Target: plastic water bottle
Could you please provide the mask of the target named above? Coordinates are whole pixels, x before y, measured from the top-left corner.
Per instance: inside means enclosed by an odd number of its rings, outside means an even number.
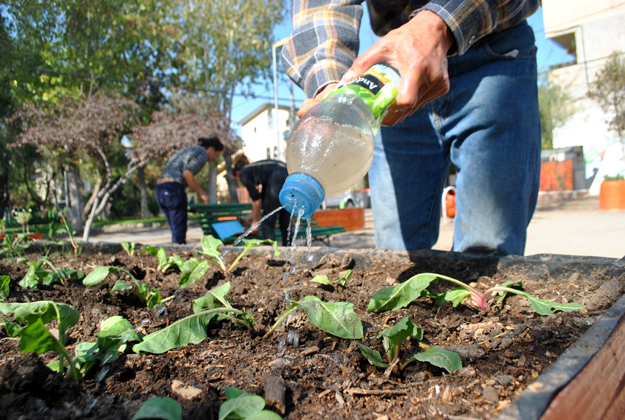
[[[342,82],[299,120],[287,143],[286,158],[289,175],[280,193],[280,200],[287,210],[293,213],[294,208],[298,208],[297,214],[304,208],[302,217],[309,218],[318,209],[324,198],[338,196],[354,185],[367,173],[373,157],[374,137],[377,133],[388,108],[396,99],[400,76],[397,70],[385,64],[376,64],[357,79],[346,83]]]

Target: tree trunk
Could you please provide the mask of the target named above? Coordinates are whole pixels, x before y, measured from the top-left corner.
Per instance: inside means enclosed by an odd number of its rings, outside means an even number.
[[[216,165],[210,165],[209,168],[209,189],[208,187],[209,203],[212,204],[216,204],[218,200],[217,197],[217,180],[218,170]]]
[[[90,211],[95,200],[100,190],[102,184],[103,178],[99,175],[94,186],[94,188],[90,198],[86,204],[83,210],[83,217],[87,217],[86,216]],[[84,218],[83,221],[85,221]]]
[[[70,207],[70,212],[69,217],[71,224],[71,228],[77,232],[81,232],[83,230],[82,219],[83,207],[79,181],[80,183],[78,168],[72,164],[68,164],[67,173]]]
[[[150,216],[148,208],[148,193],[146,184],[144,167],[142,166],[137,169],[137,173],[139,182],[139,186],[141,197],[141,218],[146,220]]]

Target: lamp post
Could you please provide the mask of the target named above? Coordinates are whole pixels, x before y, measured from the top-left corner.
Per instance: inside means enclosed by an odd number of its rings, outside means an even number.
[[[280,158],[280,145],[281,143],[280,132],[278,128],[278,124],[279,120],[278,115],[279,108],[278,99],[278,93],[277,70],[277,49],[283,46],[289,38],[285,38],[273,44],[272,48],[273,62],[273,68],[274,90],[274,129],[276,133],[276,145],[277,157],[275,153],[274,156],[275,160]]]

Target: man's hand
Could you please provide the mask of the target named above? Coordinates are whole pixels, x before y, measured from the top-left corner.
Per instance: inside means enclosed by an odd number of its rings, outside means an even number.
[[[317,104],[332,90],[339,84],[337,83],[330,83],[323,88],[314,98],[310,98],[303,101],[297,113],[297,117],[300,118],[311,108]]]
[[[209,196],[206,194],[204,193],[199,196],[199,197],[201,201],[205,204],[209,204]]]
[[[407,23],[384,36],[359,57],[355,61],[349,71],[344,75],[343,80],[348,81],[355,79],[375,64],[380,63],[386,63],[396,68],[400,72],[401,78],[396,102],[389,107],[388,113],[383,121],[383,125],[394,125],[421,108],[427,103],[447,93],[450,87],[448,72],[447,52],[453,44],[454,39],[451,31],[440,17],[431,11],[422,11]],[[305,101],[300,109],[299,116],[305,106],[309,107],[307,102],[321,99],[324,89],[313,99]]]

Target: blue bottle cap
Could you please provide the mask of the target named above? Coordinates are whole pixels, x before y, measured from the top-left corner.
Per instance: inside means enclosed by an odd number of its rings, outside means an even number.
[[[310,218],[319,207],[323,201],[325,197],[324,189],[318,181],[309,175],[302,173],[292,173],[286,180],[279,195],[280,201],[287,211],[299,216],[299,209],[304,208],[303,218]],[[294,213],[294,207],[296,208]]]

